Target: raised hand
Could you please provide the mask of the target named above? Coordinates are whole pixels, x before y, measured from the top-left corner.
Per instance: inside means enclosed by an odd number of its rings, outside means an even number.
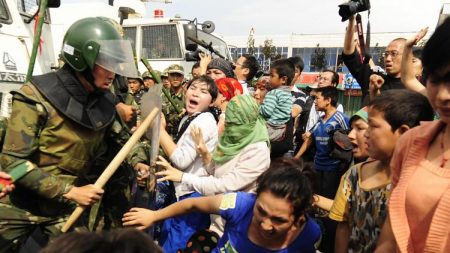
[[[209,152],[203,138],[202,130],[198,127],[194,125],[191,128],[191,129],[190,133],[196,145],[196,149],[199,155],[202,156],[206,156]]]
[[[424,27],[426,28],[421,29],[417,34],[412,37],[408,39],[407,40],[405,46],[407,46],[411,47],[417,44],[420,40],[424,38],[428,31],[428,27]]]
[[[171,166],[169,162],[161,156],[157,156],[159,160],[155,163],[158,165],[162,166],[165,170],[156,173],[157,176],[163,176],[163,177],[158,179],[158,183],[160,181],[165,181],[167,180],[175,182],[181,182],[183,176],[183,172]]]

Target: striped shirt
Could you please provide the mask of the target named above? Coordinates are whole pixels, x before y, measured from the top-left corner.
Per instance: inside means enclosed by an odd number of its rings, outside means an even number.
[[[260,107],[260,114],[265,118],[267,122],[273,125],[282,125],[287,123],[291,118],[292,104],[293,106],[292,97],[288,86],[282,86],[282,87],[269,91],[266,95],[263,102]]]

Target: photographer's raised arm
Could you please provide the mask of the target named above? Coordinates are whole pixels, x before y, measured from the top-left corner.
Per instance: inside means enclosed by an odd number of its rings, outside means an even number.
[[[415,36],[411,38],[406,41],[404,47],[402,60],[401,65],[401,80],[405,87],[410,90],[415,91],[427,96],[426,88],[417,80],[415,74],[413,64],[413,54],[412,52],[413,46],[425,36],[429,28],[424,28],[419,31]]]
[[[355,17],[354,15],[349,18],[349,20],[348,25],[346,31],[344,40],[344,44],[343,53],[347,55],[350,55],[354,53],[356,49],[356,44],[354,38]]]

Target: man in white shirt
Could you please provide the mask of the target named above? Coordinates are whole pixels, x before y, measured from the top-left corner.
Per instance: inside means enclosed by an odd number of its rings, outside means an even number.
[[[251,55],[245,54],[238,58],[234,64],[234,73],[236,77],[236,78],[241,84],[243,89],[243,93],[244,95],[248,95],[249,94],[248,87],[248,83],[253,79],[259,68],[259,65],[255,57]]]

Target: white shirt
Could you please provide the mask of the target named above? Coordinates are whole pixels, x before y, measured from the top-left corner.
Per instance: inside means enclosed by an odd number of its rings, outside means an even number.
[[[194,125],[200,128],[202,132],[204,140],[209,152],[212,152],[216,146],[218,141],[218,131],[217,124],[212,114],[208,112],[199,115],[192,121],[177,143],[176,149],[170,157],[170,160],[175,167],[183,171],[200,177],[209,175],[204,166],[202,159],[197,152],[195,143],[190,133],[192,125]],[[193,192],[193,190],[184,183],[175,183],[175,189],[177,197],[179,197]],[[180,128],[187,117],[187,115],[180,121]]]
[[[249,95],[248,85],[246,81],[244,80],[238,80],[241,85],[243,89],[243,95]]]

